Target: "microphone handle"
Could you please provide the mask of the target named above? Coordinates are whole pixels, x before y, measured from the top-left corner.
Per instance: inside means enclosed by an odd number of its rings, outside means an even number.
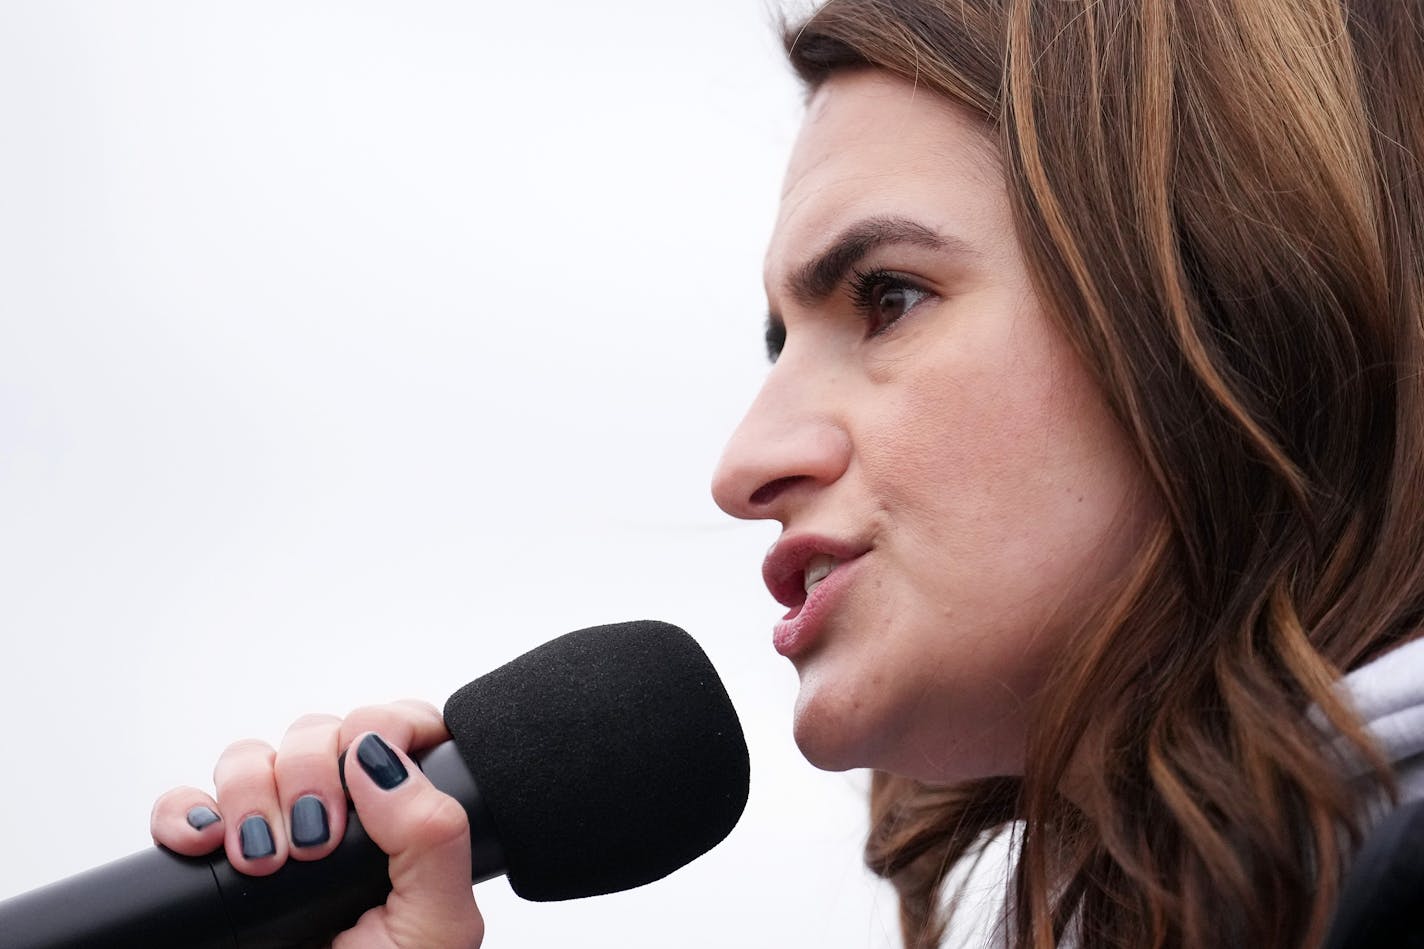
[[[383,903],[390,890],[386,855],[370,840],[353,809],[342,841],[330,856],[314,862],[287,861],[277,872],[265,877],[244,876],[233,869],[222,852],[194,859],[154,847],[0,903],[0,946],[9,949],[308,949],[326,944],[334,934],[349,927],[367,910]],[[436,787],[459,800],[470,818],[474,884],[504,873],[504,859],[478,789],[452,740],[422,754],[417,763]]]

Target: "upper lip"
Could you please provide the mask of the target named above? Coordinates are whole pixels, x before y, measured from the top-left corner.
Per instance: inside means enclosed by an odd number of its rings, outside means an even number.
[[[825,554],[835,559],[838,566],[863,554],[869,549],[866,545],[837,540],[819,535],[801,533],[782,536],[769,551],[763,563],[763,579],[772,596],[784,606],[794,609],[804,604],[807,597],[804,584],[805,570],[812,558],[819,554]]]

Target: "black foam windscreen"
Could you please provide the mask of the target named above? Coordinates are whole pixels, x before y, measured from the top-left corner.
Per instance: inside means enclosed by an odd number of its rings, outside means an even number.
[[[444,710],[445,722],[479,788],[505,856],[507,878],[517,895],[535,901],[563,900],[620,891],[652,882],[693,860],[721,841],[739,820],[748,795],[749,760],[739,721],[718,675],[696,641],[680,628],[654,620],[590,628],[558,637],[468,684],[449,698]]]

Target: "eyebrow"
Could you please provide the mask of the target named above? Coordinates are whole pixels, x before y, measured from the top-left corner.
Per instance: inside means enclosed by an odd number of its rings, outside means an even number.
[[[791,296],[803,305],[815,304],[830,296],[857,264],[871,252],[886,245],[899,244],[911,245],[938,252],[952,252],[966,256],[976,256],[970,245],[961,238],[939,234],[921,223],[902,217],[877,217],[856,222],[845,229],[825,250],[793,272],[788,279],[787,288]]]

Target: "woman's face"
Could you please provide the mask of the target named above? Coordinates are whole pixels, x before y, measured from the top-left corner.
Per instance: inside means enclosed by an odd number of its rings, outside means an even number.
[[[1026,724],[1038,689],[1072,627],[1124,571],[1155,504],[1137,459],[1084,366],[1037,302],[1015,237],[1001,169],[991,142],[959,106],[886,74],[868,70],[833,77],[814,95],[791,160],[765,268],[773,350],[784,326],[784,345],[754,403],[725,450],[712,486],[719,506],[735,517],[778,520],[784,528],[763,570],[770,589],[791,611],[773,632],[773,645],[793,662],[800,676],[794,735],[809,760],[824,768],[874,767],[939,782],[1021,772]]]

